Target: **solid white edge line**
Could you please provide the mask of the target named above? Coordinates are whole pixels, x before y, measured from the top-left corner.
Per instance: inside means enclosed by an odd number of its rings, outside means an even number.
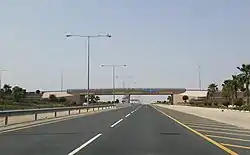
[[[110,126],[112,128],[116,125],[122,121],[124,120],[122,119],[119,120]]]
[[[128,114],[124,117],[127,117],[131,115],[132,114]]]
[[[132,111],[131,114],[135,112],[133,111]]]
[[[85,147],[96,139],[102,135],[102,133],[100,133],[98,134],[83,144],[68,154],[69,155],[74,155],[75,154]]]

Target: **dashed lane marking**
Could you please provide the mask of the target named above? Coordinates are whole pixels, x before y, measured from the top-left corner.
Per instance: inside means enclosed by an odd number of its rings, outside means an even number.
[[[85,147],[98,138],[103,134],[101,133],[98,134],[83,144],[77,148],[72,151],[73,152],[68,153],[68,155],[74,155],[75,154]]]
[[[118,124],[122,121],[124,120],[122,119],[119,120],[110,126],[112,128]]]
[[[127,117],[131,115],[130,113],[125,116],[126,117]]]

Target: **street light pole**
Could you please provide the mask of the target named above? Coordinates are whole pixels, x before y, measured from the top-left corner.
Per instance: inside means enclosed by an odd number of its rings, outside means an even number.
[[[127,83],[126,81],[126,79],[132,79],[134,77],[130,76],[126,76],[122,77],[120,76],[116,76],[116,78],[120,78],[122,83],[122,88],[125,88],[125,82],[126,82],[128,86],[129,87],[130,87],[129,84],[128,80]]]
[[[111,35],[110,34],[102,35],[93,35],[89,36],[88,34],[88,36],[78,35],[67,34],[66,37],[82,37],[87,38],[87,105],[89,105],[89,97],[90,81],[90,38],[105,37],[111,38]]]
[[[113,73],[112,71],[113,77],[113,101],[115,104],[115,65],[113,65],[112,67]]]
[[[87,40],[87,105],[89,105],[89,96],[90,82],[90,38],[88,35]]]
[[[198,66],[198,77],[199,89],[201,90],[202,89],[201,86],[201,79],[200,66]]]
[[[122,80],[122,86],[124,90],[125,88],[125,82],[126,81]]]
[[[64,74],[63,76],[63,70],[61,70],[61,93],[63,90],[63,86],[64,80],[63,82],[64,79],[63,78]]]
[[[114,65],[101,65],[101,67],[112,67],[112,81],[113,85],[112,83],[113,89],[112,87],[113,91],[113,101],[115,104],[115,76],[116,78],[115,73],[115,68],[118,67],[125,67],[128,65],[118,65],[112,64]]]
[[[0,89],[2,89],[2,73],[8,70],[0,70]]]

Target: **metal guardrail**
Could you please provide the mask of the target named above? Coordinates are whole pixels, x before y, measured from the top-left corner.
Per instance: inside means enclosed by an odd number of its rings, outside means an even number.
[[[68,111],[68,115],[71,115],[71,111],[74,110],[78,110],[80,114],[81,112],[81,110],[86,109],[88,113],[88,110],[93,108],[93,112],[95,108],[102,109],[105,107],[115,107],[115,105],[113,104],[109,104],[105,105],[101,105],[83,106],[69,107],[53,108],[49,108],[35,109],[17,110],[12,110],[0,111],[0,117],[5,117],[4,125],[8,125],[8,117],[13,116],[18,116],[34,114],[34,120],[36,121],[38,117],[38,114],[49,113],[50,113],[54,112],[54,116],[56,119],[57,115],[57,112]]]

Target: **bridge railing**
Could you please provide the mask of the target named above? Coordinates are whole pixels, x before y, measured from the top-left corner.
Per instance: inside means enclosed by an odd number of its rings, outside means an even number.
[[[82,112],[80,111],[86,109],[88,113],[89,109],[93,109],[93,112],[97,107],[97,111],[98,110],[106,108],[111,108],[116,106],[113,104],[107,104],[105,105],[100,105],[82,106],[69,107],[53,108],[49,108],[35,109],[17,110],[12,110],[0,111],[0,117],[4,117],[4,124],[5,126],[8,125],[8,118],[11,116],[17,116],[30,115],[34,115],[34,119],[35,121],[38,120],[38,116],[39,114],[50,113],[54,113],[54,117],[56,118],[57,116],[57,112],[60,112],[67,111],[69,116],[70,114],[71,116],[71,111],[76,110],[78,110],[79,115]]]

